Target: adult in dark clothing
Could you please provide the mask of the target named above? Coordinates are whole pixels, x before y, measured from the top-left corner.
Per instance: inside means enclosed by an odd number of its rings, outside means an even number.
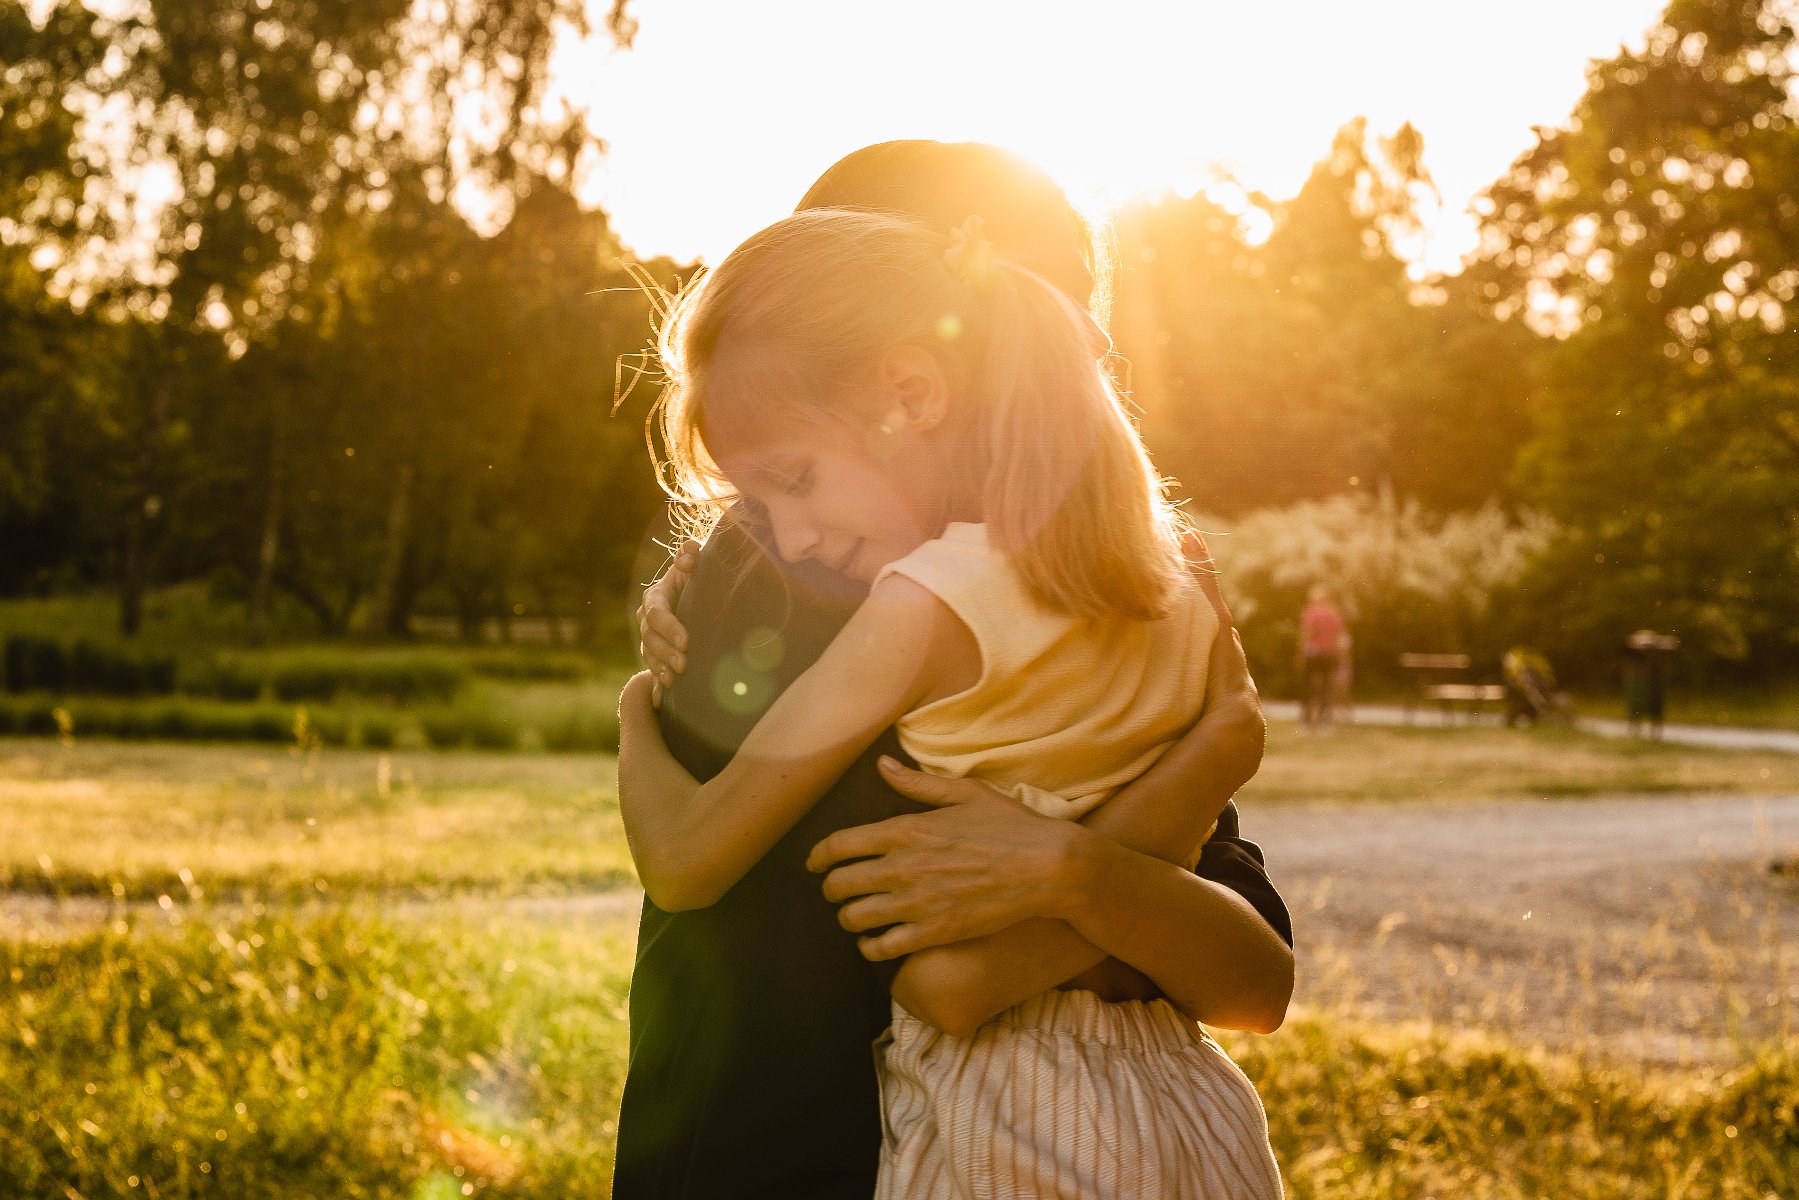
[[[868,962],[805,864],[812,847],[832,832],[923,809],[886,786],[873,765],[879,753],[904,757],[892,732],[866,754],[805,819],[715,905],[669,913],[645,899],[631,999],[630,1061],[619,1129],[615,1193],[618,1198],[755,1196],[865,1200],[873,1190],[880,1136],[879,1109],[871,1045],[890,1019],[888,990],[898,961]],[[678,610],[691,638],[684,671],[662,698],[662,724],[670,750],[699,778],[719,770],[771,699],[816,658],[852,606],[833,600],[806,566],[779,568],[733,526],[715,533]],[[1232,808],[1205,850],[1196,874],[1236,892],[1290,945],[1291,930],[1286,911],[1262,868],[1259,849],[1238,837]],[[782,654],[770,663],[768,630],[781,630]],[[793,586],[784,571],[812,577],[812,586]]]
[[[922,809],[887,786],[873,765],[879,753],[903,757],[891,730],[757,866],[711,907],[667,913],[646,899],[631,999],[631,1056],[620,1122],[615,1197],[866,1197],[873,1191],[881,1123],[871,1044],[887,1025],[894,963],[870,961],[806,865],[808,854],[827,835]],[[690,636],[682,675],[666,677],[660,724],[668,747],[696,777],[706,778],[722,767],[770,701],[817,657],[860,598],[811,564],[778,565],[737,528],[726,524],[712,536],[680,601],[679,616]],[[886,849],[898,829],[906,850],[833,876],[833,895],[867,894],[901,925],[868,948],[881,954],[960,940],[1047,913],[1031,891],[1051,881],[1053,871],[933,872],[923,868],[950,863],[958,846],[990,850],[995,833],[1027,846],[1054,822],[992,802],[874,826],[869,851]],[[1214,919],[1188,924],[1185,938],[1164,938],[1147,954],[1176,964],[1137,962],[1162,984],[1172,972],[1205,977],[1167,990],[1214,1024],[1266,1025],[1270,990],[1283,1010],[1290,978],[1259,990],[1231,973],[1256,955],[1235,949],[1292,937],[1284,908],[1261,867],[1259,851],[1236,838],[1235,811],[1228,809],[1196,872],[1177,885]],[[1221,695],[1199,727],[1151,773],[1169,780],[1232,790],[1260,761],[1259,713],[1238,656],[1236,677],[1219,671]],[[974,190],[1001,246],[1006,225],[992,219],[1001,191],[972,179],[965,161],[950,168]],[[1167,865],[1105,843],[1105,853],[1138,861],[1146,879]],[[969,150],[915,142],[925,160]],[[868,205],[916,210],[889,190]],[[897,175],[891,155],[876,165],[875,177]],[[1149,930],[1177,906],[1142,915]],[[1076,826],[1066,836],[1105,840]],[[1242,731],[1254,727],[1253,748],[1245,748]],[[988,147],[972,157],[1000,160]],[[1042,210],[1041,195],[1022,204]]]

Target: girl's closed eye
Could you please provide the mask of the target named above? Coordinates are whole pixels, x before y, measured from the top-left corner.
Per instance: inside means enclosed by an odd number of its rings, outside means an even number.
[[[781,489],[784,495],[796,498],[801,497],[810,492],[814,482],[813,468],[809,465],[785,476],[781,483]]]

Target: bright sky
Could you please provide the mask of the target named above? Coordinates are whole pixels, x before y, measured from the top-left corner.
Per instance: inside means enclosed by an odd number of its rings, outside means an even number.
[[[1410,119],[1425,136],[1425,161],[1444,195],[1421,257],[1432,268],[1452,270],[1474,239],[1467,203],[1532,142],[1531,126],[1563,122],[1583,90],[1586,63],[1637,42],[1667,0],[1298,0],[1266,5],[1206,0],[632,0],[641,31],[631,51],[584,48],[558,56],[563,87],[592,106],[594,127],[611,148],[586,197],[606,207],[623,239],[640,254],[716,260],[747,235],[786,214],[824,167],[859,145],[900,137],[993,141],[1021,152],[1049,169],[1084,208],[1102,209],[1146,192],[1193,191],[1219,163],[1248,186],[1282,198],[1295,192],[1342,122],[1361,114],[1382,134]]]

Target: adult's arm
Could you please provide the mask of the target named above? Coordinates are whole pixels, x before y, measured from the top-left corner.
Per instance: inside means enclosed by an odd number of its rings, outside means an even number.
[[[1206,1023],[1258,1031],[1276,1028],[1284,1018],[1293,983],[1292,948],[1269,920],[1231,889],[1172,866],[1185,861],[1211,818],[1260,765],[1266,730],[1256,692],[1202,541],[1188,547],[1196,573],[1221,619],[1204,716],[1147,774],[1090,814],[1086,830],[1041,818],[991,799],[982,785],[889,770],[889,783],[914,799],[953,807],[838,833],[819,845],[811,861],[819,869],[843,862],[826,879],[826,895],[847,902],[840,919],[853,932],[888,928],[865,941],[865,952],[877,960],[910,954],[895,980],[894,994],[914,1015],[950,1032],[967,1032],[999,1012],[1114,957],[1138,969],[1186,1013]],[[1242,848],[1223,845],[1199,865],[1266,883],[1266,875]]]
[[[898,818],[851,832],[866,839],[855,849],[876,851],[881,857],[837,869],[866,872],[859,884],[827,878],[827,895],[849,886],[878,888],[843,909],[843,924],[854,931],[895,920],[902,923],[865,941],[865,953],[879,959],[919,944],[895,977],[894,996],[913,1014],[948,1032],[965,1035],[1002,1010],[1082,973],[1109,956],[1138,969],[1181,1011],[1207,1024],[1268,1033],[1283,1021],[1293,982],[1293,952],[1264,916],[1236,891],[1170,863],[1127,849],[1088,828],[1039,816],[977,782],[888,770],[889,780],[908,795],[945,808],[922,816]],[[1000,925],[999,931],[936,946],[981,924]]]
[[[1086,826],[1041,817],[995,795],[986,785],[887,769],[888,784],[916,800],[948,807],[835,833],[816,847],[810,864],[826,870],[825,895],[846,902],[839,918],[853,932],[880,930],[865,941],[865,953],[878,960],[909,954],[894,981],[894,997],[919,1018],[952,1033],[966,1033],[1018,1002],[1069,981],[1112,956],[1138,969],[1187,1014],[1209,1024],[1260,1032],[1279,1027],[1292,994],[1294,963],[1291,948],[1269,921],[1233,890],[1180,868],[1198,835],[1168,813],[1221,805],[1260,761],[1262,725],[1245,670],[1242,685],[1225,678],[1218,704],[1152,770],[1092,813]],[[1235,641],[1228,640],[1229,654],[1242,658]]]

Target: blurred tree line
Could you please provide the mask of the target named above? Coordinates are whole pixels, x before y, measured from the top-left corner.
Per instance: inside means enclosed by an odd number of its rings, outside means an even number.
[[[259,635],[277,595],[303,606],[326,633],[402,634],[426,598],[472,632],[527,605],[534,614],[589,619],[597,602],[622,595],[639,536],[657,511],[637,421],[611,418],[619,362],[647,343],[651,303],[639,281],[679,284],[672,263],[633,264],[600,214],[581,210],[571,189],[599,150],[582,113],[551,96],[547,64],[559,28],[587,32],[585,0],[255,0],[155,0],[110,16],[64,0],[36,13],[0,4],[0,546],[0,593],[109,583],[120,591],[122,632],[135,632],[149,585],[203,577],[246,605]],[[621,3],[610,12],[610,36],[626,41],[632,28]]]
[[[1799,287],[1799,165],[1793,8],[1781,0],[1674,0],[1641,46],[1591,66],[1587,93],[1563,128],[1546,130],[1477,203],[1482,243],[1461,274],[1420,282],[1408,278],[1402,253],[1430,184],[1413,129],[1374,139],[1360,121],[1345,126],[1296,198],[1227,208],[1205,194],[1140,206],[1121,215],[1115,326],[1158,461],[1206,511],[1228,516],[1347,492],[1414,501],[1446,518],[1489,502],[1549,514],[1560,531],[1496,598],[1489,617],[1495,627],[1588,669],[1611,660],[1634,628],[1680,633],[1699,672],[1716,682],[1772,680],[1799,664],[1799,343],[1792,304]]]
[[[20,5],[0,6],[0,594],[109,583],[130,631],[149,584],[209,577],[263,623],[277,596],[306,609],[322,630],[401,634],[420,610],[452,613],[469,632],[514,610],[580,616],[618,597],[657,502],[640,435],[648,387],[610,418],[616,378],[647,340],[651,306],[633,272],[673,286],[684,272],[670,263],[631,264],[601,214],[580,210],[572,186],[601,150],[584,118],[552,95],[546,64],[557,27],[585,28],[582,0],[152,0],[119,17],[61,0],[30,17]],[[1588,92],[1563,128],[1547,130],[1479,202],[1482,246],[1459,275],[1420,281],[1407,272],[1407,250],[1432,191],[1419,134],[1346,125],[1293,199],[1207,194],[1142,203],[1118,215],[1115,328],[1154,453],[1203,511],[1228,517],[1345,494],[1403,502],[1422,514],[1545,511],[1560,530],[1494,612],[1554,655],[1592,659],[1642,625],[1680,633],[1727,673],[1767,676],[1799,660],[1799,352],[1788,310],[1799,287],[1799,145],[1791,71],[1794,29],[1783,0],[1674,0],[1643,45],[1592,66]],[[608,32],[628,42],[631,20],[619,3]],[[173,197],[150,225],[146,195]]]

